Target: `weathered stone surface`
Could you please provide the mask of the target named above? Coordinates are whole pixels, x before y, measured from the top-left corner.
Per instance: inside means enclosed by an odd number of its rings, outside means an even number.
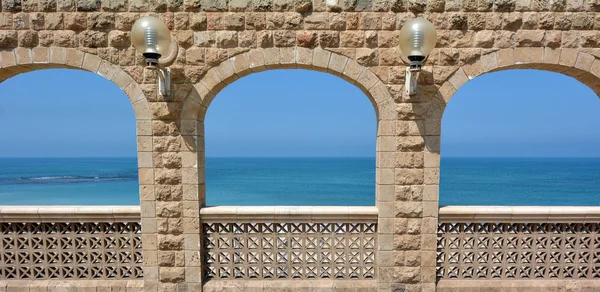
[[[0,31],[0,47],[10,48],[13,47],[17,47],[18,45],[18,35],[17,31]]]
[[[95,11],[99,9],[101,4],[99,0],[77,0],[77,11],[87,12],[90,11]]]
[[[2,11],[5,12],[17,12],[21,11],[22,7],[22,3],[21,0],[3,0],[2,3]]]
[[[93,48],[106,47],[108,42],[107,41],[107,34],[103,32],[93,31],[88,31],[83,31],[80,35],[79,33],[80,44],[85,47]]]
[[[311,11],[313,6],[312,5],[312,1],[310,0],[295,0],[295,11],[298,12],[303,13]]]
[[[38,45],[38,35],[36,31],[26,30],[28,31],[19,31],[19,38],[18,45],[21,47],[34,47]]]
[[[128,32],[114,30],[109,32],[108,37],[109,45],[115,47],[126,47],[130,46],[130,36]]]
[[[160,267],[159,271],[160,280],[163,282],[168,282],[177,283],[184,280],[185,278],[185,270],[186,269],[177,267],[178,268]],[[166,290],[161,290],[164,291]]]
[[[400,217],[413,218],[419,217],[422,215],[423,211],[422,203],[418,202],[396,202],[395,205],[395,212],[396,217]]]
[[[158,235],[158,248],[162,250],[181,250],[183,246],[183,242],[184,240],[183,236],[177,235]]]
[[[90,13],[89,12],[87,21],[88,29],[93,30],[106,30],[110,29],[114,27],[115,23],[114,15],[113,14],[105,13]]]
[[[319,41],[318,34],[315,32],[303,31],[298,33],[296,37],[296,45],[300,47],[307,47],[311,48],[317,46]]]
[[[101,6],[104,11],[127,11],[128,0],[101,0]]]
[[[397,250],[416,250],[420,248],[421,244],[420,236],[418,235],[397,235],[399,236],[394,236],[394,249]]]

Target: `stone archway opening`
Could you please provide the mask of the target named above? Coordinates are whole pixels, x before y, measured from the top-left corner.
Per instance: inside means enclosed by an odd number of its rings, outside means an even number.
[[[140,182],[137,169],[152,168],[151,149],[143,143],[145,134],[151,135],[149,107],[139,86],[128,73],[94,55],[71,49],[49,48],[19,49],[13,51],[5,50],[1,52],[2,64],[0,71],[0,119],[5,126],[0,131],[0,151],[3,165],[0,179],[2,186],[3,205],[140,205]]]
[[[334,75],[320,72],[301,69],[279,69],[254,73],[236,80],[219,92],[207,111],[205,120],[207,205],[301,205],[362,206],[375,205],[375,167],[376,117],[369,98],[357,87]]]
[[[598,205],[597,194],[600,190],[594,188],[593,183],[600,174],[600,160],[592,157],[600,157],[600,138],[596,130],[600,125],[600,102],[596,93],[583,82],[590,81],[589,74],[575,68],[521,64],[479,76],[469,81],[456,92],[445,108],[441,126],[440,205]]]
[[[359,89],[367,96],[371,104],[366,107],[374,108],[377,120],[375,194],[377,205],[391,206],[390,200],[393,195],[393,191],[395,136],[395,104],[387,87],[371,70],[359,64],[355,61],[345,56],[319,49],[295,48],[274,48],[262,50],[252,50],[233,57],[223,62],[218,66],[211,69],[205,74],[200,83],[195,84],[184,101],[181,114],[182,141],[184,149],[182,159],[183,185],[189,184],[190,196],[198,197],[201,206],[206,205],[205,154],[205,140],[204,126],[207,110],[217,95],[226,87],[240,78],[250,74],[267,70],[282,69],[308,69],[316,71],[325,72],[345,80]]]

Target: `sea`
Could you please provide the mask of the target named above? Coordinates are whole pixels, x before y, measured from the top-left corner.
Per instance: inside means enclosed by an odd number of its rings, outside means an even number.
[[[368,206],[375,204],[375,158],[215,158],[206,158],[206,173],[207,205],[304,205],[323,206],[327,205]],[[600,206],[600,158],[442,158],[440,174],[440,206],[461,205]],[[136,158],[0,158],[0,205],[138,205],[139,201]]]

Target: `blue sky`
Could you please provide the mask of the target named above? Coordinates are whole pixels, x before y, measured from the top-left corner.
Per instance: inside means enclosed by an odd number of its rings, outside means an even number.
[[[337,77],[324,73],[301,70],[274,70],[249,75],[228,86],[218,95],[206,114],[206,156],[374,156],[376,123],[375,113],[366,96],[356,87]],[[453,97],[446,110],[443,121],[442,156],[522,156],[563,157],[567,156],[600,157],[600,100],[588,87],[569,77],[551,72],[528,70],[509,70],[481,76],[469,82]],[[116,85],[95,74],[76,70],[55,69],[37,71],[19,75],[0,83],[0,157],[51,157],[136,156],[135,123],[132,109],[127,98]]]

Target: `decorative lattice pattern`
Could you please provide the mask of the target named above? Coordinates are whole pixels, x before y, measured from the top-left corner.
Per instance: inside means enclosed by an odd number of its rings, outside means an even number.
[[[203,248],[204,275],[206,279],[356,279],[370,279],[375,277],[375,257],[377,248],[376,223],[211,223],[203,224],[204,235]]]
[[[438,232],[437,277],[448,279],[534,279],[538,278],[549,279],[600,279],[600,223],[474,223],[440,223]]]
[[[139,223],[0,223],[0,279],[129,279],[142,277],[142,261],[141,232]]]

